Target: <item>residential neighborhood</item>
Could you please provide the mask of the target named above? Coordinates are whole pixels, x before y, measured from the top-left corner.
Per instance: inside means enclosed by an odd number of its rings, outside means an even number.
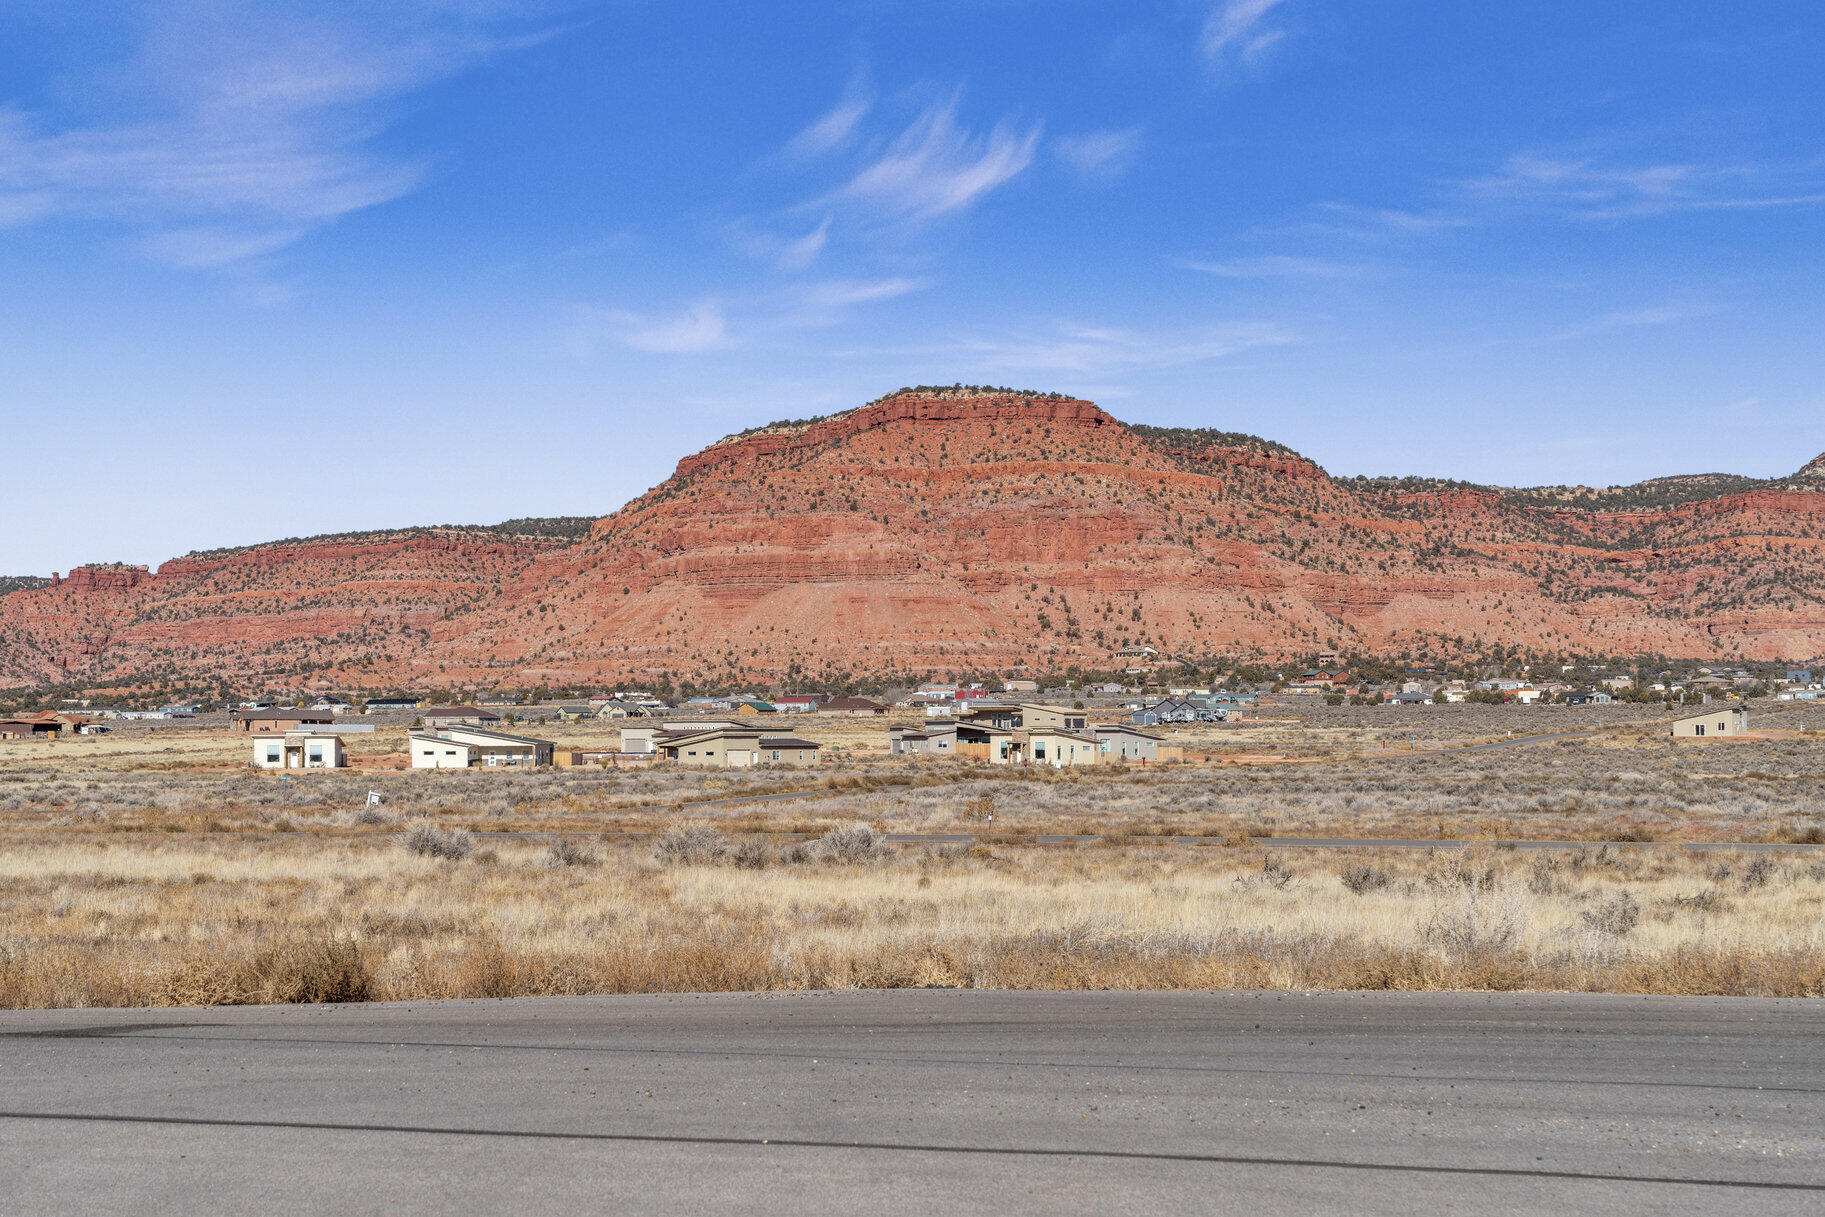
[[[1548,713],[1555,707],[1590,708],[1645,701],[1664,703],[1676,716],[1666,730],[1677,741],[1742,739],[1748,734],[1750,699],[1793,705],[1825,698],[1813,669],[1700,665],[1680,670],[1575,663],[1494,674],[1423,668],[1403,672],[1321,651],[1310,666],[1237,669],[1226,681],[1200,683],[1144,645],[1115,658],[1152,664],[1144,674],[1066,682],[1024,676],[924,683],[865,694],[759,688],[683,696],[638,688],[546,694],[496,690],[458,702],[417,694],[355,695],[323,690],[287,703],[254,697],[222,709],[183,699],[136,706],[71,699],[65,709],[16,712],[0,720],[0,741],[45,743],[117,730],[224,730],[252,737],[248,765],[259,770],[314,771],[370,764],[371,745],[350,752],[350,736],[406,727],[404,765],[417,770],[675,766],[681,769],[805,768],[825,764],[834,731],[846,750],[872,747],[889,758],[1057,768],[1180,763],[1210,756],[1209,747],[1186,749],[1183,733],[1243,730],[1308,705],[1380,707],[1391,715],[1426,714],[1471,703]],[[578,745],[538,733],[539,725],[608,728],[608,741]],[[880,720],[872,734],[855,720]]]

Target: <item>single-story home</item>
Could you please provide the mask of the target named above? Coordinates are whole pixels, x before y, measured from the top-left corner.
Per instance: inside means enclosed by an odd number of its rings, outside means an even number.
[[[367,712],[371,714],[379,712],[413,710],[419,707],[422,699],[415,697],[383,697],[368,699],[365,704]]]
[[[678,720],[665,720],[655,724],[643,724],[635,726],[623,726],[620,731],[621,751],[628,754],[651,753],[657,751],[657,741],[661,736],[702,732],[720,728],[725,728],[753,733],[759,729],[749,725],[726,719],[682,719]]]
[[[419,716],[426,728],[439,728],[452,725],[481,726],[499,722],[499,716],[491,711],[472,705],[456,705],[424,708]]]
[[[779,711],[775,705],[759,699],[741,699],[735,706],[736,715],[747,716],[752,716],[778,713]]]
[[[953,719],[929,723],[922,728],[897,725],[889,727],[889,752],[894,755],[936,754],[941,755],[957,755],[958,725]]]
[[[331,732],[319,732],[308,729],[288,730],[280,736],[269,735],[253,742],[253,767],[267,769],[326,769],[347,767],[347,759],[341,735]]]
[[[294,708],[290,709],[233,711],[231,715],[231,729],[244,733],[281,734],[303,727],[330,725],[335,717],[331,712]]]
[[[1170,759],[1182,759],[1182,748],[1166,744],[1162,737],[1128,724],[1097,724],[1090,730],[1097,740],[1106,759],[1147,763]]]
[[[820,744],[794,737],[765,736],[758,728],[723,725],[695,731],[666,731],[655,737],[655,749],[663,759],[686,767],[719,769],[746,768],[762,764],[779,764],[810,768],[818,763]]]
[[[1741,737],[1747,733],[1749,716],[1746,710],[1731,710],[1727,709],[1677,720],[1671,726],[1671,736],[1675,739],[1720,738]]]
[[[1239,715],[1239,711],[1232,709],[1228,703],[1218,704],[1218,697],[1214,696],[1201,702],[1180,698],[1167,698],[1133,711],[1131,715],[1131,724],[1137,726],[1150,726],[1167,723],[1222,722]]]
[[[883,715],[889,708],[882,703],[867,698],[855,697],[845,697],[824,702],[818,709],[818,713],[862,717]]]
[[[86,721],[81,719],[68,719],[54,715],[24,715],[0,721],[0,739],[60,738],[67,730],[79,731]]]
[[[1565,705],[1603,705],[1612,704],[1614,700],[1613,695],[1606,691],[1576,691],[1565,694]]]
[[[484,767],[534,767],[552,764],[554,746],[551,741],[513,735],[491,730],[460,725],[434,731],[414,731],[409,734],[410,767],[428,769]]]
[[[942,720],[915,727],[897,725],[889,728],[889,747],[892,754],[953,756],[996,764],[1023,764],[1031,755],[1031,736],[985,722],[968,720]],[[1048,738],[1057,733],[1041,730]]]
[[[1032,764],[1049,764],[1055,768],[1088,766],[1100,763],[1102,756],[1101,740],[1091,734],[1048,727],[1038,727],[1027,731],[1027,756]]]
[[[815,712],[828,698],[821,694],[789,694],[773,698],[772,703],[780,713],[800,713]]]

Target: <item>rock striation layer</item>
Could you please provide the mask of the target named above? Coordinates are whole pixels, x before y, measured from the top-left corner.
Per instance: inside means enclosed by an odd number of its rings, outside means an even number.
[[[685,457],[669,480],[571,538],[445,528],[289,542],[171,560],[156,570],[92,567],[0,598],[0,684],[75,682],[95,686],[210,674],[289,687],[307,678],[350,687],[453,687],[679,679],[737,684],[828,672],[886,675],[1112,667],[1114,651],[1141,642],[1184,656],[1292,656],[1327,648],[1456,654],[1497,644],[1543,652],[1805,659],[1825,653],[1825,501],[1815,469],[1770,483],[1715,474],[1602,491],[1331,478],[1314,463],[1270,442],[1225,433],[1126,426],[1089,402],[1055,395],[955,389],[899,393],[829,418],[757,428]]]

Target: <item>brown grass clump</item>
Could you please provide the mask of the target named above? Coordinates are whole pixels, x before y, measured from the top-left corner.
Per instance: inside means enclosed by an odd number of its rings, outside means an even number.
[[[591,850],[567,838],[557,838],[550,844],[544,857],[544,861],[547,866],[569,867],[589,867],[599,865],[600,858]]]
[[[401,836],[401,846],[409,852],[423,856],[455,861],[468,857],[475,850],[474,835],[465,829],[443,830],[426,820],[419,820]]]
[[[1340,880],[1346,888],[1354,894],[1361,895],[1384,889],[1393,882],[1392,876],[1382,868],[1362,861],[1353,861],[1345,864],[1340,873]]]
[[[185,959],[163,970],[155,981],[159,1005],[231,1005],[284,1003],[331,1003],[368,1001],[375,996],[374,976],[360,944],[351,937],[337,936],[286,939],[267,946],[240,951],[226,958],[211,954]]]

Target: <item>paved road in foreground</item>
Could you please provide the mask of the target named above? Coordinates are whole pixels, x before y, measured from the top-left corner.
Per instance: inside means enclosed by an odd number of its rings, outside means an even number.
[[[331,1007],[0,1014],[0,1212],[11,1213],[778,1213],[1249,1213],[1817,1213],[1825,1210],[1825,1002],[1460,995],[902,992],[544,999]]]

